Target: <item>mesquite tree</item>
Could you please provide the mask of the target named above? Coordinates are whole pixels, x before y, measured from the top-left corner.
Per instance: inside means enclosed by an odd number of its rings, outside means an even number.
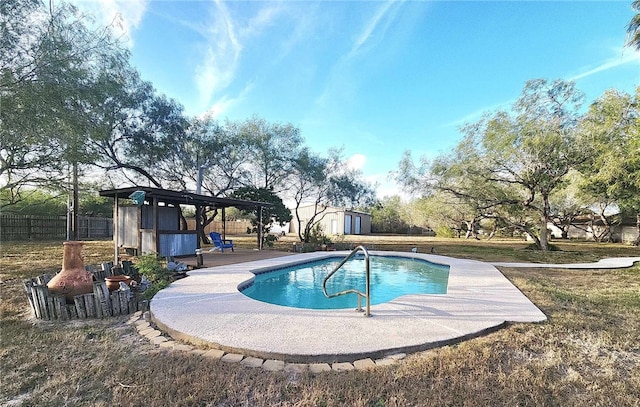
[[[553,215],[550,199],[553,193],[564,186],[568,172],[584,159],[583,152],[576,142],[576,128],[582,95],[571,82],[538,80],[528,81],[521,96],[509,111],[500,111],[486,115],[482,119],[463,128],[464,137],[452,153],[438,157],[432,164],[430,170],[431,179],[425,184],[428,189],[434,189],[453,194],[473,210],[474,219],[488,218],[505,222],[515,229],[527,234],[541,250],[547,250],[549,237],[547,227]],[[406,176],[411,180],[421,179],[415,176]],[[412,168],[405,164],[401,168]]]
[[[622,91],[611,90],[607,91],[591,105],[580,126],[579,144],[590,151],[585,160],[578,168],[583,178],[580,185],[584,193],[591,197],[592,201],[601,205],[615,203],[624,212],[635,215],[638,236],[634,243],[640,245],[640,87],[637,87],[634,97]],[[606,225],[607,220],[603,209],[598,215]]]
[[[327,213],[329,206],[348,206],[352,207],[358,205],[366,206],[372,203],[374,194],[372,187],[362,179],[361,171],[349,169],[341,155],[341,150],[331,150],[328,157],[322,157],[307,150],[303,150],[296,158],[290,178],[290,189],[295,205],[294,210],[298,224],[296,228],[301,241],[306,243],[310,241],[314,227],[320,222]],[[301,207],[308,204],[314,207],[313,214],[307,219],[302,219],[299,211]]]

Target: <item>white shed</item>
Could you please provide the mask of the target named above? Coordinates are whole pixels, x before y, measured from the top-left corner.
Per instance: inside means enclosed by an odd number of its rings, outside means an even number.
[[[321,219],[318,223],[326,235],[358,235],[371,233],[371,214],[365,212],[349,209],[327,206],[323,206],[318,209],[316,219]],[[302,230],[312,218],[316,211],[315,205],[302,206],[297,210],[301,221],[300,225]],[[298,233],[298,220],[294,209],[292,211],[293,218],[291,222],[290,233]]]

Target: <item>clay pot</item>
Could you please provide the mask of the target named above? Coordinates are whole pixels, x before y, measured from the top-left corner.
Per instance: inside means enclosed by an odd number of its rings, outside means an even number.
[[[62,243],[64,248],[62,270],[51,279],[47,285],[50,292],[57,295],[63,295],[66,299],[67,303],[73,303],[76,295],[88,294],[93,292],[93,275],[85,269],[81,253],[83,242],[75,241],[67,241]]]
[[[117,275],[113,276],[110,276],[105,278],[106,285],[109,290],[110,291],[114,291],[119,289],[120,287],[120,282],[124,282],[128,285],[130,286],[133,280],[129,276],[125,275]]]

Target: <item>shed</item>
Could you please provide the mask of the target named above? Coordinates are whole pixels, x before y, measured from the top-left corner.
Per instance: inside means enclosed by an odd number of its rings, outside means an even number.
[[[119,250],[126,250],[139,254],[154,252],[164,257],[195,255],[200,246],[199,234],[201,225],[198,208],[207,207],[222,208],[222,217],[224,221],[225,207],[235,207],[241,209],[260,209],[271,206],[270,203],[202,195],[189,192],[168,190],[150,187],[129,187],[125,188],[99,191],[100,196],[114,198],[114,241],[115,261],[119,258]],[[181,230],[180,225],[181,209],[182,205],[196,206],[196,230]],[[226,228],[223,220],[223,236]],[[259,235],[258,240],[260,247],[262,240]],[[138,202],[131,203],[132,199]]]
[[[325,234],[336,235],[342,234],[347,235],[371,234],[371,214],[356,210],[330,206],[320,207],[318,211],[314,205],[309,205],[298,208],[298,214],[300,217],[301,228],[304,228],[317,211],[317,215],[318,223]],[[290,232],[297,233],[298,223],[298,218],[293,210],[293,219],[290,225]]]

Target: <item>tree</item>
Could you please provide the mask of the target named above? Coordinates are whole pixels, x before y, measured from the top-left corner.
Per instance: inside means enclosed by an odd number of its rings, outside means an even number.
[[[485,219],[486,215],[481,209],[469,204],[466,200],[462,199],[451,193],[446,191],[439,191],[431,196],[422,199],[423,205],[432,223],[436,228],[443,227],[450,229],[456,233],[458,238],[464,233],[466,239],[472,238],[479,239],[479,229],[481,220]]]
[[[8,201],[2,201],[1,206],[12,205],[20,200],[25,190],[40,188],[52,190],[69,190],[71,197],[70,237],[77,238],[77,218],[79,207],[80,180],[83,171],[95,158],[92,140],[96,135],[92,121],[96,107],[105,101],[99,83],[119,70],[129,56],[112,35],[109,26],[93,30],[88,28],[86,16],[81,14],[74,6],[64,3],[56,7],[50,1],[48,9],[40,2],[24,2],[2,2],[1,25],[3,51],[1,55],[0,94],[4,101],[0,114],[0,146],[2,190],[8,190]]]
[[[632,9],[638,12],[632,18],[628,25],[627,30],[627,46],[635,48],[640,51],[640,0],[634,0],[632,3]]]
[[[151,84],[141,79],[137,71],[125,64],[115,71],[111,71],[102,77],[96,92],[104,101],[93,108],[93,119],[90,125],[94,135],[91,139],[97,155],[94,164],[112,176],[120,176],[135,184],[145,182],[157,187],[163,187],[168,183],[181,184],[174,178],[176,158],[180,143],[184,142],[187,122],[180,104],[157,93]]]
[[[218,196],[228,196],[234,189],[239,187],[238,172],[242,171],[246,149],[243,141],[232,135],[216,121],[211,117],[191,119],[186,131],[182,137],[174,141],[174,146],[163,161],[161,173],[165,179],[169,180],[169,185],[180,190],[196,190],[205,195]],[[218,215],[218,208],[212,207],[200,207],[196,217],[202,224],[200,239],[204,243],[208,241],[205,229]]]
[[[580,147],[576,142],[574,130],[578,120],[578,109],[582,100],[582,95],[571,82],[538,80],[528,81],[522,95],[514,106],[514,114],[510,115],[499,113],[489,120],[481,136],[489,166],[488,180],[493,184],[498,184],[505,195],[501,203],[513,210],[512,204],[518,204],[526,211],[532,213],[533,223],[537,225],[537,233],[526,230],[541,250],[548,250],[548,233],[547,226],[552,218],[550,197],[553,192],[561,188],[570,169],[583,160]]]
[[[403,205],[400,196],[395,196],[385,197],[381,200],[375,203],[369,210],[371,214],[372,230],[377,233],[405,233],[409,226],[402,218],[402,207]]]
[[[326,214],[329,206],[365,205],[372,204],[374,195],[372,187],[362,180],[361,173],[356,170],[350,170],[341,156],[341,150],[330,150],[328,158],[321,157],[304,149],[294,161],[290,179],[290,187],[295,205],[294,211],[296,216],[298,234],[301,241],[306,243],[310,241],[314,227],[321,221]],[[313,206],[313,214],[307,219],[303,219],[300,215],[300,208],[307,204]]]
[[[227,132],[234,137],[242,140],[246,148],[244,166],[243,177],[239,180],[242,185],[271,190],[277,193],[282,192],[287,186],[286,181],[293,167],[295,159],[301,150],[303,141],[298,128],[289,123],[269,123],[265,119],[255,116],[244,121],[227,123]]]
[[[509,112],[500,111],[487,115],[477,122],[463,127],[464,137],[452,153],[437,158],[431,167],[436,189],[453,194],[469,206],[475,218],[469,220],[474,222],[483,217],[502,220],[531,237],[539,249],[548,250],[548,236],[547,225],[552,217],[550,197],[552,193],[562,187],[569,170],[582,160],[581,150],[575,139],[575,132],[582,95],[572,83],[559,80],[551,82],[539,79],[527,82],[521,96]]]
[[[63,216],[67,213],[67,195],[38,189],[24,190],[24,197],[2,213],[8,213],[30,215]],[[96,216],[111,217],[113,210],[113,203],[106,198],[99,196],[95,193],[87,191],[82,191],[79,198],[80,203],[79,208],[79,214],[87,216]],[[0,191],[0,196],[8,191]]]
[[[74,7],[67,4],[46,9],[40,1],[10,2],[3,1],[0,6],[0,95],[2,102],[0,113],[0,177],[7,201],[2,202],[3,207],[20,201],[25,189],[40,188],[60,190],[66,188],[67,178],[70,172],[76,178],[80,166],[91,162],[93,153],[85,142],[88,122],[95,99],[93,85],[97,77],[122,56],[108,28],[90,31],[84,23],[84,18]]]
[[[571,226],[579,227],[580,223],[575,222],[590,213],[588,209],[595,201],[592,196],[584,194],[579,188],[579,184],[581,181],[581,175],[575,170],[571,170],[567,177],[567,183],[566,187],[556,190],[550,198],[551,204],[551,223],[561,231],[561,238],[565,239],[569,239],[569,231]]]
[[[251,221],[253,227],[246,232],[251,233],[258,233],[262,238],[262,245],[266,244],[272,246],[274,241],[277,240],[277,236],[269,234],[272,225],[276,223],[283,226],[292,219],[290,210],[286,207],[281,199],[272,191],[264,188],[242,187],[235,191],[231,196],[234,198],[271,203],[271,207],[265,207],[261,210],[257,208],[251,212],[252,216]]]
[[[67,211],[67,197],[63,195],[51,193],[46,191],[34,189],[24,191],[21,200],[16,202],[8,208],[1,212],[6,213],[29,215],[60,216],[64,215]],[[9,192],[8,190],[0,191],[0,197],[3,201],[9,199],[1,195]]]
[[[112,174],[116,173],[136,183],[143,180],[155,186],[161,186],[163,174],[159,171],[175,139],[179,139],[185,124],[181,106],[159,94],[129,64],[129,53],[112,34],[110,26],[92,30],[88,28],[89,17],[80,13],[74,6],[64,3],[56,7],[51,3],[48,8],[40,1],[11,2],[3,1],[0,6],[1,54],[0,94],[2,101],[0,135],[0,147],[2,188],[10,191],[6,196],[16,202],[22,190],[36,187],[50,189],[65,188],[70,174],[74,178],[73,185],[89,165],[95,165]]]
[[[635,96],[616,90],[608,90],[592,104],[580,124],[580,144],[589,148],[589,153],[578,168],[583,178],[580,185],[583,192],[594,198],[594,202],[601,202],[600,207],[614,203],[624,212],[636,214],[638,235],[640,236],[640,87],[637,87]],[[603,209],[598,216],[606,223],[607,219]],[[640,237],[635,241],[636,245],[640,244]]]

